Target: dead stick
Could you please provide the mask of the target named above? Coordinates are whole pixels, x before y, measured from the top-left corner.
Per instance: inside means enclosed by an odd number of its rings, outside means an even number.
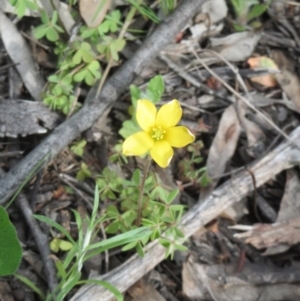
[[[181,223],[181,229],[187,239],[192,235],[200,228],[219,215],[228,207],[239,201],[254,189],[252,179],[247,171],[241,171],[214,191],[199,204],[196,205],[185,214]],[[146,253],[144,258],[135,255],[116,269],[113,270],[109,273],[97,278],[99,280],[104,280],[116,286],[121,292],[125,292],[129,287],[151,270],[164,259],[165,249],[156,242],[154,242],[147,247]],[[287,142],[284,142],[257,162],[253,163],[250,167],[255,176],[257,188],[282,171],[293,166],[296,162],[300,162],[300,150]],[[104,301],[112,300],[113,295],[102,287],[95,285],[85,285],[74,295],[71,301],[96,301],[100,299]],[[297,127],[289,137],[300,146],[300,127]]]

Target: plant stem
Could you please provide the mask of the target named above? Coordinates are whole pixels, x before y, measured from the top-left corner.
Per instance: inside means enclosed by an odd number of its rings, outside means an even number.
[[[139,227],[141,223],[142,211],[142,203],[144,190],[145,184],[147,177],[151,161],[151,157],[148,157],[148,159],[144,168],[144,172],[142,182],[140,186],[140,191],[138,200],[137,217],[136,223],[137,227]]]
[[[131,23],[137,10],[136,9],[136,8],[132,6],[127,16],[120,33],[118,37],[118,39],[123,39],[127,29]],[[105,81],[112,66],[114,61],[112,57],[111,57],[107,65],[97,90],[96,98],[99,96]]]

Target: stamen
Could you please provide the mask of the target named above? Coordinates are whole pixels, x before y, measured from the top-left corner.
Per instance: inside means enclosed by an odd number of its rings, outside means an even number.
[[[157,126],[152,128],[152,133],[151,137],[155,140],[158,141],[163,139],[164,138],[164,134],[166,133],[165,129],[164,131],[161,126]]]

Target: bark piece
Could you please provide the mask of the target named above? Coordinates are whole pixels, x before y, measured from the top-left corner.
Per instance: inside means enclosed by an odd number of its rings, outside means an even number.
[[[213,301],[217,300],[224,301],[254,301],[261,300],[268,301],[299,300],[300,296],[300,292],[298,288],[298,284],[300,280],[300,276],[299,269],[293,268],[280,269],[270,265],[254,264],[247,262],[240,273],[235,271],[239,262],[234,261],[228,264],[208,265],[197,263],[191,256],[183,266],[183,291],[188,297],[198,300],[209,300]]]
[[[43,103],[31,101],[23,100],[0,100],[0,136],[15,137],[19,135],[24,136],[35,134],[43,134],[47,132],[47,129],[53,129],[59,122],[61,118],[59,114],[55,112],[50,111]]]
[[[251,244],[258,249],[261,249],[280,246],[280,248],[272,250],[263,254],[266,255],[271,255],[283,252],[287,250],[291,246],[300,242],[299,227],[300,229],[300,216],[287,220],[281,222],[270,224],[256,224],[252,227],[248,227],[249,231],[243,233],[235,234],[235,237],[240,238],[246,238],[245,242]],[[239,229],[239,225],[230,228]]]

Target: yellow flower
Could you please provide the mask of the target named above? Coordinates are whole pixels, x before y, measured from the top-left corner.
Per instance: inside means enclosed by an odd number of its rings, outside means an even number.
[[[144,100],[138,100],[137,105],[136,119],[143,131],[138,132],[128,137],[123,144],[123,154],[127,156],[140,156],[150,151],[150,155],[158,165],[164,168],[168,166],[173,156],[173,151],[172,147],[183,147],[194,141],[195,137],[185,126],[176,126],[182,116],[182,110],[179,101],[175,99],[162,106],[158,111],[155,106],[151,101],[143,99]]]

